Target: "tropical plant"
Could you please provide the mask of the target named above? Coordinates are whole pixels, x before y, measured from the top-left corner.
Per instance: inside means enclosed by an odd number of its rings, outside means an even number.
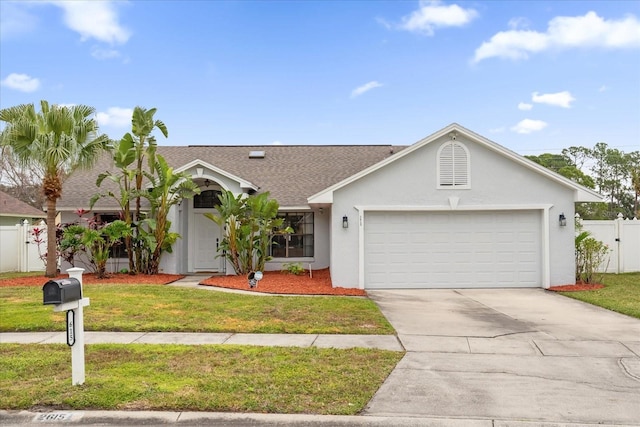
[[[62,185],[65,177],[77,168],[89,168],[93,165],[102,151],[109,148],[109,139],[105,134],[99,135],[97,121],[92,117],[96,111],[87,105],[64,106],[52,105],[43,100],[40,104],[41,111],[37,112],[33,104],[24,104],[0,110],[0,120],[7,124],[0,134],[0,145],[10,148],[13,156],[25,167],[40,168],[43,172],[43,180],[42,187],[47,206],[47,250],[46,277],[53,277],[57,274],[56,239],[55,219],[57,214],[56,208],[57,200],[62,196]]]
[[[189,174],[175,172],[173,168],[169,166],[163,156],[157,154],[154,168],[155,174],[144,172],[149,182],[150,188],[144,196],[150,201],[150,214],[148,218],[139,222],[139,229],[140,237],[144,239],[149,249],[148,258],[142,260],[145,274],[158,274],[162,252],[171,252],[173,243],[180,237],[178,233],[170,232],[171,224],[168,218],[171,207],[180,203],[185,199],[189,199],[200,193],[200,189],[192,180]]]
[[[106,265],[110,255],[111,248],[120,243],[121,239],[131,234],[131,227],[125,222],[121,220],[117,220],[106,224],[96,224],[92,227],[83,229],[81,240],[84,245],[90,250],[92,261],[96,267],[97,278],[106,278]]]
[[[224,191],[219,196],[220,204],[215,206],[218,214],[208,213],[204,215],[215,222],[224,232],[219,248],[230,263],[237,275],[247,274],[253,271],[263,271],[266,262],[270,260],[269,250],[273,234],[280,233],[291,233],[291,228],[283,228],[283,218],[277,218],[279,205],[275,199],[269,199],[269,193],[264,193],[247,197],[241,195],[235,196],[229,191]]]
[[[99,198],[108,197],[114,199],[118,204],[121,210],[123,220],[132,227],[133,233],[124,239],[129,265],[129,273],[133,274],[148,270],[148,263],[151,258],[150,252],[154,251],[148,246],[149,236],[139,227],[139,223],[145,219],[141,210],[142,206],[141,200],[149,197],[142,185],[146,173],[153,174],[156,163],[156,156],[157,142],[152,133],[157,128],[166,138],[168,134],[167,126],[161,121],[153,119],[157,108],[146,109],[142,107],[135,107],[132,116],[132,125],[131,132],[126,133],[118,142],[114,143],[113,158],[117,173],[107,171],[99,176],[96,185],[100,188],[105,179],[114,183],[118,188],[118,193],[108,191],[95,195],[90,202],[92,207]],[[132,213],[132,202],[135,206]]]

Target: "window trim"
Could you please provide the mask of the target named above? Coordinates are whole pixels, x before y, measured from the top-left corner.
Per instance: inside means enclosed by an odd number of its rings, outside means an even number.
[[[455,140],[453,140],[442,143],[437,152],[436,161],[437,187],[439,189],[453,189],[457,190],[462,189],[471,189],[471,178],[470,157],[470,153],[466,145],[459,141]],[[453,154],[452,163],[453,173],[452,177],[453,185],[448,185],[442,184],[442,180],[441,159],[443,150],[448,147],[453,147]],[[466,184],[456,184],[456,174],[455,169],[456,161],[455,152],[455,147],[458,147],[462,149],[465,155],[464,161],[466,170]]]
[[[276,218],[285,218],[290,215],[301,215],[299,216],[311,215],[311,233],[302,233],[296,234],[296,233],[284,235],[286,243],[290,242],[290,236],[298,236],[303,237],[309,235],[312,241],[311,247],[312,255],[304,255],[304,244],[303,247],[303,255],[293,256],[273,256],[273,243],[270,244],[270,251],[269,255],[272,257],[272,261],[279,260],[283,261],[302,260],[309,260],[314,259],[315,253],[315,213],[312,211],[279,211]],[[285,253],[289,251],[286,248]],[[272,241],[274,236],[276,235],[272,235]]]

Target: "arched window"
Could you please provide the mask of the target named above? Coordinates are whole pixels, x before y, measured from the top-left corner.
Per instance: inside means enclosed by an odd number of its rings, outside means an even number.
[[[458,141],[453,140],[444,143],[439,149],[437,155],[437,164],[438,188],[447,188],[466,189],[470,188],[470,159],[469,152],[465,145]]]
[[[204,190],[199,194],[194,196],[193,201],[193,208],[213,208],[220,203],[218,196],[221,194],[221,190]]]

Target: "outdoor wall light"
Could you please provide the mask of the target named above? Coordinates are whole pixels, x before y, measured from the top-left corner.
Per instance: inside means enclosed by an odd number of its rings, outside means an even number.
[[[345,215],[344,214],[342,221],[342,227],[346,229],[347,227],[348,229],[348,217]]]
[[[567,225],[567,221],[564,213],[561,213],[559,216],[559,225],[561,226],[565,226]]]

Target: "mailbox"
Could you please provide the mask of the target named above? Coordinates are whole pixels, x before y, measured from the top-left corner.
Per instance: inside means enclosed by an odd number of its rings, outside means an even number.
[[[43,305],[53,304],[57,305],[73,301],[77,301],[82,299],[82,292],[79,280],[74,278],[50,280],[43,287]]]

